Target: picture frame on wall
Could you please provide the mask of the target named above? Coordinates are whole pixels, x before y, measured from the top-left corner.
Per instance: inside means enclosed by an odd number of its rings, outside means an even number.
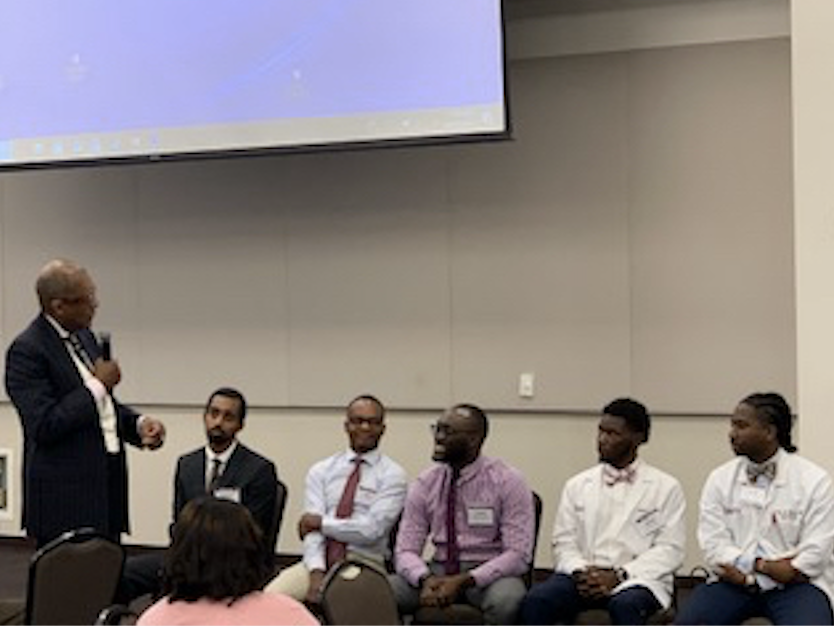
[[[13,503],[13,492],[11,474],[13,470],[13,451],[9,449],[0,448],[0,518],[5,520],[12,519]]]

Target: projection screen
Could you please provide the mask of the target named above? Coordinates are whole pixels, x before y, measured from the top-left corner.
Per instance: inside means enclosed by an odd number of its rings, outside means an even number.
[[[380,142],[456,140],[507,136],[508,123],[501,0],[6,0],[0,27],[0,168],[113,160],[142,160],[298,148],[309,149]]]

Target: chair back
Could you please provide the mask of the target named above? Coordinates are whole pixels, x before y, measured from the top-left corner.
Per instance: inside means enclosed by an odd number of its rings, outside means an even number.
[[[288,491],[286,484],[278,478],[277,485],[276,502],[274,516],[272,522],[272,526],[268,529],[264,529],[264,537],[267,544],[267,548],[274,553],[276,551],[278,539],[287,501]]]
[[[523,577],[528,588],[532,586],[534,572],[535,570],[535,559],[543,509],[543,501],[538,492],[532,491],[532,495],[534,507],[534,533],[532,549],[532,553],[529,570]]]
[[[26,624],[93,624],[102,609],[112,604],[121,577],[125,556],[122,546],[98,534],[92,529],[80,529],[65,533],[43,547],[33,555],[29,568],[26,609]]]
[[[396,601],[385,572],[376,566],[351,556],[331,568],[322,584],[321,605],[326,624],[343,626],[360,625],[393,625],[401,623],[398,612]]]
[[[103,609],[98,616],[94,626],[131,625],[137,623],[138,619],[137,613],[129,607],[123,604],[114,604]]]

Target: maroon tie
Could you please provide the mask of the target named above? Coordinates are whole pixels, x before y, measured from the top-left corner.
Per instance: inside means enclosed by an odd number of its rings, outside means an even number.
[[[450,474],[449,485],[447,493],[446,522],[447,546],[447,554],[445,568],[445,575],[451,575],[460,573],[460,559],[456,528],[457,488],[457,480],[459,476],[459,471],[453,468]]]
[[[336,518],[349,518],[352,514],[355,495],[360,480],[362,463],[363,461],[361,457],[355,457],[352,462],[356,465],[354,469],[346,481],[344,489],[336,510]],[[328,538],[326,542],[326,562],[328,570],[334,564],[343,559],[346,554],[346,543]]]

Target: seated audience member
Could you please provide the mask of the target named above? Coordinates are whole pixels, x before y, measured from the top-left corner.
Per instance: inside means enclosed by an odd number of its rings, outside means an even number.
[[[600,463],[571,478],[564,487],[554,526],[553,540],[555,572],[548,580],[532,588],[522,603],[521,621],[528,624],[573,623],[581,609],[607,608],[613,624],[645,624],[652,614],[671,605],[675,570],[683,563],[685,542],[685,500],[681,486],[676,479],[638,459],[638,448],[649,440],[650,417],[642,403],[629,399],[618,399],[605,406],[598,428],[597,443]]]
[[[459,404],[446,411],[434,426],[434,460],[439,462],[421,473],[409,490],[397,538],[395,553],[396,574],[390,578],[401,614],[412,614],[421,606],[442,607],[458,602],[468,603],[482,609],[487,624],[510,624],[515,621],[517,610],[527,588],[522,578],[531,564],[535,524],[532,494],[520,472],[500,460],[480,455],[488,429],[487,417],[480,408],[467,404]],[[425,563],[421,554],[428,538],[434,544],[434,555],[430,564]]]
[[[763,616],[775,624],[832,624],[832,592],[834,588],[834,492],[831,479],[823,469],[797,454],[791,440],[792,420],[791,409],[783,397],[775,393],[756,393],[747,397],[736,407],[730,423],[730,442],[736,458],[720,466],[710,474],[703,488],[700,504],[698,538],[707,564],[717,576],[717,581],[697,586],[675,621],[681,624],[739,624],[754,616]]]
[[[173,519],[177,519],[187,502],[196,497],[208,494],[242,503],[249,510],[264,536],[263,556],[269,565],[273,566],[276,535],[278,481],[275,466],[272,462],[239,442],[237,436],[245,424],[247,404],[244,396],[235,389],[224,387],[216,390],[209,397],[203,415],[207,445],[182,456],[178,459],[174,483]],[[158,595],[161,585],[162,551],[130,557],[126,562],[119,598],[124,603],[146,594]]]
[[[183,509],[174,529],[173,541],[165,556],[163,583],[164,597],[147,609],[137,621],[142,625],[190,624],[261,625],[302,625],[319,623],[301,603],[284,595],[260,591],[272,571],[263,560],[261,531],[246,508],[234,502],[206,496],[191,500]]]
[[[304,547],[303,561],[282,571],[266,591],[278,591],[312,604],[317,603],[322,581],[328,568],[348,554],[371,561],[383,567],[389,555],[389,535],[402,510],[407,487],[407,478],[404,469],[379,450],[379,443],[385,430],[385,411],[381,402],[373,396],[363,395],[351,401],[347,408],[344,426],[349,442],[349,448],[314,464],[307,473],[304,512],[298,523],[298,531]]]

